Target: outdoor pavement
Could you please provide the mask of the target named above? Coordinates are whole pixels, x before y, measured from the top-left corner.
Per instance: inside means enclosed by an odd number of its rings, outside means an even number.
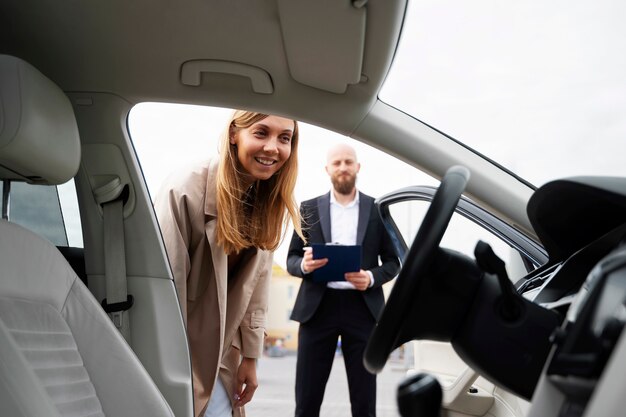
[[[282,357],[264,357],[260,359],[257,374],[259,386],[252,401],[246,405],[246,417],[293,417],[295,408],[294,391],[296,358],[295,354]],[[334,361],[321,410],[320,417],[351,417],[347,380],[342,355],[337,355]],[[403,359],[396,357],[392,356],[377,379],[377,417],[398,417],[395,395],[397,386],[405,377],[407,368]]]

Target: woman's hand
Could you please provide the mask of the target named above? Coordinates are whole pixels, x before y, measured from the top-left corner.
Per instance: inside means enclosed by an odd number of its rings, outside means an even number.
[[[244,357],[238,368],[237,375],[237,391],[235,394],[235,407],[242,407],[251,400],[258,386],[256,371],[256,360],[251,358],[246,358]]]

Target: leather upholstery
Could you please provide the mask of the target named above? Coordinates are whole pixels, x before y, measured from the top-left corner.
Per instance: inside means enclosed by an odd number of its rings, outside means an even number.
[[[0,333],[4,333],[0,339],[0,404],[21,402],[19,416],[55,415],[51,413],[39,414],[30,412],[33,403],[46,405],[53,404],[60,416],[122,416],[129,415],[171,416],[171,410],[139,361],[88,290],[76,275],[63,257],[52,243],[19,226],[0,219]],[[11,373],[5,372],[8,367],[13,368]]]
[[[171,409],[138,359],[91,294],[55,246],[36,234],[8,221],[0,220],[0,402],[3,414],[17,417],[62,416],[173,416]],[[0,179],[19,180],[52,184],[65,182],[74,176],[80,162],[80,145],[74,115],[68,99],[60,89],[30,65],[14,57],[0,55]]]
[[[62,184],[72,178],[77,172],[80,161],[80,143],[77,125],[70,101],[61,89],[32,66],[19,58],[7,55],[0,55],[0,178],[46,184]]]

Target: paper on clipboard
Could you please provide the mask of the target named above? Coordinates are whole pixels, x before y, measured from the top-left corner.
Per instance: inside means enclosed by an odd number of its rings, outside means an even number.
[[[328,262],[325,266],[313,271],[313,282],[345,281],[344,274],[348,272],[359,272],[361,263],[361,245],[318,244],[312,244],[313,259],[317,259],[328,258]]]

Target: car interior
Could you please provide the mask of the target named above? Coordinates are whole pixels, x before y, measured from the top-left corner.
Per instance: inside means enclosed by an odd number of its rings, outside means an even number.
[[[10,415],[105,415],[103,409],[110,415],[173,415],[166,401],[119,331],[53,243],[27,229],[3,220],[0,224],[0,258],[3,270],[0,304],[2,340],[2,393],[3,413]],[[78,130],[70,102],[62,90],[33,67],[18,58],[4,55],[0,57],[0,70],[3,86],[4,127],[11,135],[3,135],[2,175],[6,190],[11,182],[24,180],[44,186],[65,182],[74,176],[80,163],[80,144]]]
[[[152,202],[128,126],[128,114],[138,103],[155,102],[247,109],[288,117],[333,131],[372,146],[440,180],[439,187],[412,186],[378,197],[377,206],[403,265],[367,347],[364,363],[371,372],[381,372],[393,350],[407,342],[415,345],[415,369],[397,389],[399,416],[587,417],[622,415],[626,365],[626,338],[622,337],[626,314],[626,177],[611,175],[556,176],[537,187],[494,159],[379,98],[398,58],[400,43],[408,38],[407,19],[411,4],[434,4],[404,0],[299,0],[225,1],[213,0],[102,2],[3,0],[0,4],[0,178],[2,191],[0,233],[0,397],[4,416],[193,415],[191,367],[186,333],[175,287]],[[492,242],[471,238],[471,254],[459,252],[446,234],[460,217],[497,237],[508,251],[506,258]],[[60,209],[68,184],[78,207],[69,215]],[[419,227],[406,234],[398,213],[414,216]],[[79,245],[67,230],[78,225]],[[605,155],[620,153],[607,146]],[[623,151],[623,139],[613,143]]]

